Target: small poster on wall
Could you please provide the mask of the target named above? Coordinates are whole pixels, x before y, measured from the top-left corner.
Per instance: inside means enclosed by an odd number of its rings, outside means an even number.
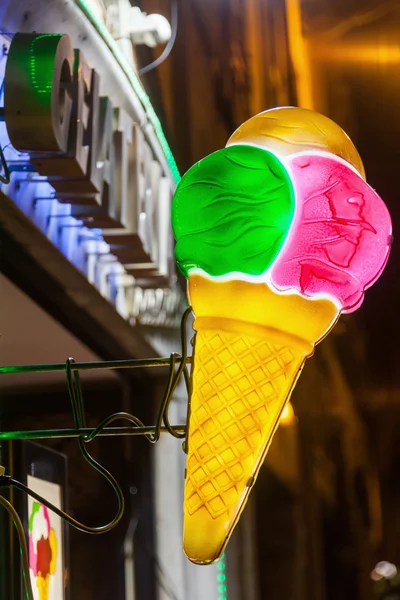
[[[33,594],[35,600],[65,600],[63,567],[64,563],[63,550],[63,526],[61,518],[38,501],[28,496],[28,521],[29,563]],[[42,496],[58,508],[62,509],[62,491],[60,485],[29,475],[27,479],[28,487]]]
[[[29,574],[31,581],[34,600],[69,600],[68,579],[68,528],[65,521],[42,503],[29,495],[19,493],[15,497],[16,507],[22,519],[27,537],[29,560]],[[13,444],[13,456],[12,467],[13,477],[23,483],[31,490],[64,512],[68,512],[67,501],[67,460],[64,455],[49,448],[35,443],[23,441]],[[25,591],[20,567],[14,571],[14,589],[20,591],[13,596],[26,600]],[[19,565],[19,558],[15,557],[15,565]],[[13,547],[18,548],[17,544]]]

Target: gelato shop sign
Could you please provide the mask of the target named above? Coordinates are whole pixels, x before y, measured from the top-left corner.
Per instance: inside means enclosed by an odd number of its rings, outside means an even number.
[[[170,230],[169,215],[172,189],[170,179],[157,159],[141,127],[120,107],[113,106],[108,97],[100,95],[100,75],[89,65],[81,51],[73,48],[69,35],[43,34],[15,34],[9,48],[4,83],[4,117],[9,138],[16,151],[29,154],[30,169],[46,179],[54,190],[54,195],[58,202],[71,206],[71,216],[81,221],[84,227],[101,230],[103,239],[128,274],[149,280],[154,277],[158,284],[168,285],[172,272],[172,234]]]

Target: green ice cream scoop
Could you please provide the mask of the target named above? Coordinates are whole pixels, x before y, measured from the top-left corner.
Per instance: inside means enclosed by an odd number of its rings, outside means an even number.
[[[199,161],[185,174],[177,188],[172,205],[172,225],[176,240],[175,255],[180,270],[187,278],[191,269],[200,268],[213,277],[238,272],[250,275],[260,275],[269,268],[282,248],[294,216],[295,200],[293,186],[289,175],[284,166],[274,154],[260,148],[244,145],[234,145],[220,150]]]

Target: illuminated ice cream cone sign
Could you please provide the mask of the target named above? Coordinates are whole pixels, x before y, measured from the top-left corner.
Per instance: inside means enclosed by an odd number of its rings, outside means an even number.
[[[188,451],[184,503],[184,551],[191,561],[201,564],[211,563],[220,557],[244,507],[286,405],[306,359],[313,354],[315,345],[330,332],[341,313],[352,312],[360,306],[366,289],[378,278],[388,258],[391,238],[391,220],[383,201],[365,181],[362,162],[351,140],[335,123],[319,114],[296,108],[283,108],[265,112],[249,120],[234,133],[226,147],[201,160],[186,173],[178,187],[173,201],[172,220],[177,243],[175,253],[178,266],[188,281],[188,297],[195,316],[194,327],[196,331],[192,380],[193,386],[188,434]]]
[[[35,596],[39,600],[48,600],[51,576],[55,574],[58,549],[57,538],[54,530],[51,526],[48,508],[38,502],[34,502],[29,521],[29,550],[30,568],[34,578],[32,587],[37,589]]]

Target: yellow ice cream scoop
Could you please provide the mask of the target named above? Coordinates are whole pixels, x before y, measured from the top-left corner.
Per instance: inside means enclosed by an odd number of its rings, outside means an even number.
[[[241,144],[249,144],[270,150],[282,157],[305,151],[318,151],[328,152],[341,158],[352,165],[365,180],[365,174],[364,167],[358,151],[349,137],[342,128],[329,118],[319,113],[310,110],[297,107],[280,107],[265,111],[251,118],[244,123],[233,133],[226,146]]]

